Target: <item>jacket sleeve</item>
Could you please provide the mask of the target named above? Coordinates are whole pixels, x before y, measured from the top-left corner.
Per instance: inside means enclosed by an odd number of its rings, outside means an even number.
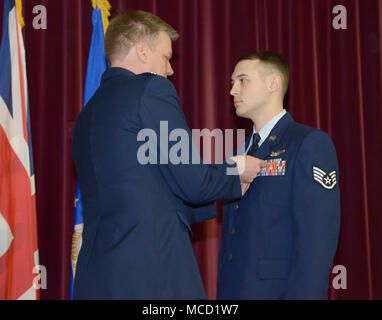
[[[189,205],[188,206],[188,207],[190,211],[190,217],[191,219],[190,224],[198,223],[201,222],[212,219],[217,218],[218,216],[215,204],[215,202],[199,206]]]
[[[328,135],[318,130],[307,135],[301,145],[298,152],[294,170],[293,195],[293,253],[290,273],[287,280],[288,281],[285,299],[326,299],[332,265],[337,246],[340,226],[340,196],[337,158],[335,148]]]
[[[154,131],[157,138],[157,162],[160,171],[172,192],[181,199],[191,204],[202,204],[220,200],[224,201],[228,200],[241,198],[241,189],[239,175],[226,175],[228,166],[224,165],[204,165],[200,159],[199,151],[193,148],[192,136],[181,108],[180,101],[175,89],[171,82],[163,77],[157,76],[153,76],[148,79],[148,83],[141,99],[140,114],[143,127]],[[180,155],[184,161],[177,163]]]

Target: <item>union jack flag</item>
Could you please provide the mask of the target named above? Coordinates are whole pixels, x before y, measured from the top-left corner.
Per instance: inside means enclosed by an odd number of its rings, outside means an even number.
[[[25,53],[20,24],[20,20],[14,0],[4,0],[4,10],[0,51],[0,300],[10,300],[23,299],[30,300],[39,298],[37,287],[33,282],[36,276],[34,267],[39,264],[37,240],[36,205],[36,197],[32,156],[30,123],[25,58]]]

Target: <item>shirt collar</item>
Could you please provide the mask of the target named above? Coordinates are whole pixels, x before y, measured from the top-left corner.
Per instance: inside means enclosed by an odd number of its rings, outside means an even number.
[[[102,78],[102,82],[106,81],[112,78],[122,76],[135,76],[136,74],[127,69],[118,67],[113,67],[109,68],[103,73]]]
[[[259,132],[260,138],[261,138],[258,144],[259,146],[260,147],[262,143],[266,140],[272,130],[279,120],[286,114],[286,110],[284,108],[283,110],[269,121],[267,123]],[[253,131],[252,136],[257,133],[255,127],[253,127]],[[251,136],[251,141],[247,149],[248,152],[248,150],[252,144],[252,138]]]
[[[260,137],[261,139],[259,143],[259,146],[265,141],[274,127],[281,118],[286,114],[286,110],[284,108],[280,113],[271,119],[259,132]],[[255,126],[254,128],[254,133],[256,133]]]

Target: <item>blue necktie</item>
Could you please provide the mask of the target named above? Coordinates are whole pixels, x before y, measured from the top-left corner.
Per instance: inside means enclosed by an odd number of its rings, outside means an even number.
[[[261,138],[260,137],[259,133],[257,133],[252,136],[252,144],[247,153],[247,155],[252,155],[256,152],[259,147],[258,144]]]

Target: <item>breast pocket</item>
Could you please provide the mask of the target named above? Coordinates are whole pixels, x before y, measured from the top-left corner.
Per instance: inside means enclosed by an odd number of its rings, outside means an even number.
[[[254,199],[255,200],[264,218],[263,222],[267,225],[272,225],[276,222],[286,219],[289,211],[290,211],[291,203],[291,194],[290,185],[285,177],[280,177],[284,179],[277,179],[278,177],[260,177],[264,179],[255,185],[253,193],[255,194]]]
[[[264,201],[268,204],[273,204],[279,206],[285,206],[289,204],[291,191],[291,186],[287,178],[282,176],[278,176],[274,177],[261,177],[257,178],[259,183],[254,186],[256,190],[260,195],[260,201]]]

